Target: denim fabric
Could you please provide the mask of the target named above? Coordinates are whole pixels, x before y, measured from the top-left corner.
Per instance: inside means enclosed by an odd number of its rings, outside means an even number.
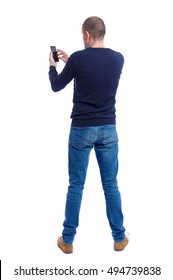
[[[71,126],[69,138],[69,185],[67,195],[65,213],[65,219],[63,224],[64,228],[62,234],[64,242],[68,244],[72,244],[74,240],[79,221],[79,216],[83,191],[85,182],[89,159],[90,151],[94,148],[100,171],[106,205],[106,211],[112,234],[114,241],[121,242],[125,237],[125,229],[123,225],[123,216],[121,206],[121,198],[117,183],[118,161],[118,137],[115,125],[104,125],[100,126],[78,127]]]

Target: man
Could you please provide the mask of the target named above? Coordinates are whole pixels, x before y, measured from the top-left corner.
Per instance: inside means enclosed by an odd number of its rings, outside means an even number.
[[[123,250],[128,243],[128,239],[125,235],[125,229],[123,225],[123,216],[121,206],[121,198],[117,183],[118,161],[118,138],[116,130],[115,102],[115,98],[124,61],[123,55],[104,46],[105,25],[102,19],[98,17],[89,17],[84,22],[82,28],[83,38],[85,49],[74,53],[69,57],[63,50],[57,49],[57,57],[66,63],[65,67],[59,75],[56,70],[57,63],[53,59],[52,52],[49,56],[50,66],[49,77],[52,89],[56,92],[61,90],[74,78],[73,108],[71,116],[72,120],[69,138],[69,184],[66,202],[64,226],[62,236],[58,239],[57,244],[64,253],[73,253],[73,243],[78,225],[81,202],[91,149],[94,148],[99,167],[105,198],[107,215],[114,241],[114,250],[119,251]]]

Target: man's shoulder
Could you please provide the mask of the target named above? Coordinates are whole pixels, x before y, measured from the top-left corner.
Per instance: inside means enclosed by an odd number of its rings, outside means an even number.
[[[87,49],[82,49],[84,50],[80,50],[73,52],[70,56],[70,60],[74,63],[72,64],[79,63],[81,62],[79,61],[83,61],[83,62],[87,60],[88,56],[89,57],[87,53]]]
[[[124,58],[123,54],[121,52],[108,48],[110,49],[108,49],[111,54],[118,57],[123,58]]]
[[[85,53],[86,49],[82,49],[84,50],[79,50],[72,53],[71,56],[72,57],[77,57],[81,56]]]

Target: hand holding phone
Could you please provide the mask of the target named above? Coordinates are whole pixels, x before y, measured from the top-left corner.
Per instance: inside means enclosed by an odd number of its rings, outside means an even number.
[[[52,52],[54,61],[57,62],[59,61],[59,59],[57,55],[57,51],[55,46],[50,46],[51,52]]]

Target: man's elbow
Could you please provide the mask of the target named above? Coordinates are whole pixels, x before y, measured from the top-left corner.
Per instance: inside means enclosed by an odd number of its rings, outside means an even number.
[[[56,88],[58,87],[53,86],[51,86],[53,92],[57,92],[60,91]]]
[[[51,82],[51,87],[53,92],[57,92],[61,90],[63,90],[61,89],[64,88],[59,85],[52,83]]]

